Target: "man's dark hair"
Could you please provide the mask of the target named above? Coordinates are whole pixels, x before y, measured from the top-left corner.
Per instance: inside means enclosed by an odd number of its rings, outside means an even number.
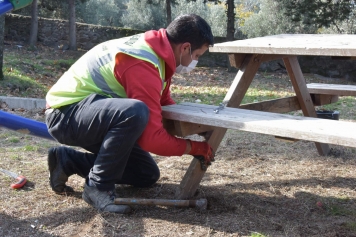
[[[214,41],[210,26],[208,24],[204,19],[197,15],[193,14],[187,15],[182,15],[178,17],[170,23],[166,29],[168,38],[170,42],[176,44],[188,42],[191,44],[191,51],[201,48],[204,44],[208,44],[210,46],[214,45]]]

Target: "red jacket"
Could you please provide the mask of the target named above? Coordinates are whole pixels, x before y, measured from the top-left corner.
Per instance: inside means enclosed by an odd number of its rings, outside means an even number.
[[[165,80],[167,85],[161,96],[162,82],[158,70],[152,64],[132,57],[125,54],[117,54],[116,59],[116,63],[114,71],[115,76],[120,84],[124,87],[128,98],[138,99],[146,104],[150,110],[149,120],[146,128],[138,141],[141,148],[149,152],[164,156],[182,156],[186,148],[186,140],[177,138],[167,133],[162,124],[161,106],[175,104],[170,95],[170,90],[171,78],[175,71],[176,63],[173,51],[167,37],[165,28],[158,31],[147,31],[144,36],[146,41],[150,46],[165,62]]]

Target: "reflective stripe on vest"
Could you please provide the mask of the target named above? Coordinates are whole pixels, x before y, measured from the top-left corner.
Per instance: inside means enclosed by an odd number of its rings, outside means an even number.
[[[90,75],[93,81],[98,88],[104,93],[110,96],[115,98],[120,97],[126,97],[126,93],[123,88],[116,79],[113,74],[114,68],[109,67],[112,73],[112,78],[106,78],[102,75],[101,71],[105,66],[110,64],[115,65],[115,58],[116,54],[121,52],[142,60],[152,63],[159,71],[160,76],[162,81],[162,87],[161,94],[167,84],[164,82],[165,74],[164,61],[157,56],[154,52],[146,43],[143,39],[143,35],[144,34],[126,38],[126,42],[132,43],[126,47],[125,43],[120,43],[120,45],[115,44],[114,49],[117,50],[114,54],[112,51],[113,49],[110,45],[109,41],[106,45],[105,43],[101,46],[106,49],[110,51],[102,56],[97,57],[97,51],[93,51],[92,54],[88,55],[86,64]],[[115,88],[115,92],[113,91],[108,83],[108,81],[112,83]],[[136,47],[140,47],[143,49],[134,48],[130,46],[136,43]],[[120,89],[117,88],[118,84]]]
[[[113,60],[113,55],[109,54],[102,57],[97,60],[93,57],[88,57],[87,62],[87,64],[88,70],[93,81],[99,89],[100,88],[105,94],[109,95],[114,98],[120,97],[117,93],[113,92],[111,88],[109,86],[100,72],[99,68],[104,65],[108,64],[109,63]]]

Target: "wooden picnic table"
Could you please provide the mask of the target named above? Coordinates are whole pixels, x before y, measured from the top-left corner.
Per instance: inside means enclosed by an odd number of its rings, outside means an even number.
[[[297,56],[307,55],[314,56],[328,56],[349,59],[356,59],[356,35],[294,34],[276,35],[228,42],[216,44],[209,48],[209,52],[226,53],[229,55],[230,64],[239,69],[235,78],[223,101],[226,107],[281,113],[301,109],[304,115],[308,117],[317,117],[314,106],[335,102],[335,97],[339,94],[327,93],[323,94],[319,92],[317,99],[312,96],[308,88],[298,61]],[[295,92],[295,96],[286,98],[240,106],[240,104],[246,93],[262,62],[280,59],[282,59],[284,63]],[[205,133],[205,138],[216,152],[226,132],[228,126],[214,126],[203,121],[199,124],[191,123],[189,119],[183,122],[177,121],[173,121],[176,130],[181,130],[179,135],[183,136],[191,132],[197,133],[207,131],[209,127],[209,132]],[[205,172],[201,170],[200,165],[197,159],[193,159],[176,193],[176,198],[185,199],[193,196]],[[325,143],[315,142],[319,154],[324,155],[328,154],[329,150],[329,145]],[[167,108],[164,112],[166,118],[179,120],[179,114],[175,114]],[[351,91],[351,95],[355,95],[355,91]],[[352,134],[350,139],[356,138]]]

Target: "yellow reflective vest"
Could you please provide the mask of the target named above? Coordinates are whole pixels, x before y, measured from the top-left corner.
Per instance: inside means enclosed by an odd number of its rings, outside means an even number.
[[[162,82],[162,92],[167,84],[164,82],[165,76],[165,63],[149,46],[144,39],[144,34],[140,34],[132,36],[108,41],[96,46],[85,54],[71,66],[69,70],[65,72],[55,85],[50,89],[46,96],[47,103],[53,108],[57,108],[74,103],[78,102],[90,95],[94,93],[114,98],[128,98],[123,87],[116,79],[114,75],[115,57],[118,53],[124,53],[136,58],[153,64],[158,69]]]

